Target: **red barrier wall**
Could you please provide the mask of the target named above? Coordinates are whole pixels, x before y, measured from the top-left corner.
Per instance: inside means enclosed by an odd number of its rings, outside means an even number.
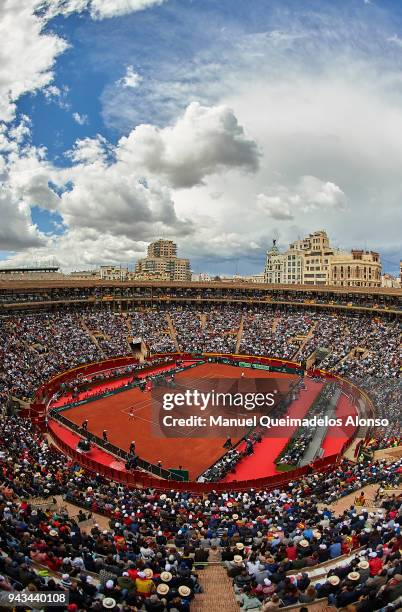
[[[348,445],[349,441],[345,445],[340,454],[317,460],[311,467],[307,466],[285,473],[265,478],[229,483],[207,483],[168,481],[159,479],[140,471],[134,471],[130,473],[124,472],[99,464],[81,453],[70,447],[52,431],[51,436],[59,448],[80,465],[91,472],[100,474],[116,482],[121,483],[131,488],[154,488],[162,490],[168,490],[172,489],[192,492],[200,494],[216,491],[240,491],[253,489],[260,490],[270,490],[302,478],[313,469],[314,473],[328,471],[339,462]]]
[[[340,454],[319,459],[313,463],[311,467],[304,467],[281,474],[265,478],[229,483],[205,483],[169,481],[164,481],[139,471],[128,474],[99,464],[79,453],[67,445],[52,432],[52,436],[58,447],[85,468],[133,488],[150,487],[162,489],[174,489],[205,493],[212,491],[245,490],[252,488],[269,490],[288,483],[304,476],[313,468],[315,472],[328,470],[339,462],[343,454],[353,441],[356,433],[346,442]],[[53,378],[39,388],[31,405],[30,417],[35,425],[45,429],[46,415],[46,404],[58,389],[63,382],[74,379],[78,374],[91,374],[102,370],[117,368],[136,363],[137,359],[131,356],[125,356],[83,365],[62,373]],[[205,353],[199,358],[217,357],[226,358],[239,362],[257,363],[277,367],[287,367],[296,371],[300,369],[300,363],[260,356],[240,355],[232,355],[217,353]],[[373,413],[373,407],[371,401],[366,394],[353,384],[332,373],[321,370],[310,370],[307,375],[324,377],[333,380],[337,380],[344,391],[352,396],[357,403],[357,398],[362,398],[369,412]],[[161,353],[153,355],[151,359],[156,359],[167,357],[174,361],[197,361],[191,353]],[[143,371],[152,371],[153,365]]]
[[[134,356],[124,356],[97,362],[95,362],[76,367],[61,373],[40,386],[36,392],[33,403],[36,404],[47,403],[51,398],[55,392],[59,390],[61,384],[76,378],[79,374],[84,375],[93,374],[102,370],[118,368],[133,364],[139,362]],[[152,370],[152,365],[148,368],[144,368],[142,371]],[[170,357],[170,354],[167,354],[163,357]],[[172,363],[176,359],[172,356]],[[155,355],[151,359],[155,359]]]

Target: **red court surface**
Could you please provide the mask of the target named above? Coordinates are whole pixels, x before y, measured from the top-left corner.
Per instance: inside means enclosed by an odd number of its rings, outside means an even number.
[[[288,428],[287,437],[278,437],[270,435],[268,431],[261,443],[254,445],[254,454],[246,458],[236,466],[236,472],[230,474],[225,478],[225,482],[229,482],[245,480],[251,478],[259,478],[267,476],[271,476],[279,473],[274,462],[285,447],[290,437],[294,434],[296,427],[292,428]],[[305,380],[306,389],[300,392],[299,398],[291,404],[287,414],[293,419],[304,418],[313,402],[322,388],[322,383],[315,382],[311,380]]]
[[[190,480],[195,479],[204,471],[218,460],[226,451],[222,448],[226,437],[210,438],[203,437],[171,438],[156,437],[154,429],[159,424],[153,422],[150,392],[141,392],[138,388],[129,390],[79,406],[68,409],[61,414],[79,426],[87,418],[89,422],[88,430],[101,437],[103,429],[107,430],[109,441],[122,449],[128,450],[131,441],[136,440],[136,452],[141,458],[153,463],[162,462],[162,466],[167,469],[182,467],[189,471]],[[177,374],[176,379],[178,385],[183,378],[192,379],[230,378],[235,379],[241,377],[241,369],[234,366],[219,364],[204,364]],[[280,390],[285,392],[294,376],[246,368],[243,370],[245,379],[267,378],[284,379],[279,381]],[[269,463],[279,454],[268,443],[266,451],[270,458]],[[232,442],[237,442],[248,430],[239,428],[237,439],[232,435]],[[130,407],[134,407],[134,417],[129,416]],[[191,434],[193,437],[197,433],[195,428]],[[256,472],[252,477],[259,477]],[[201,435],[205,431],[200,430]]]
[[[109,381],[97,384],[91,391],[85,391],[73,397],[72,393],[68,393],[56,400],[52,401],[52,408],[59,407],[75,401],[81,400],[98,394],[101,392],[105,393],[129,384],[132,381],[133,375],[132,373],[124,377]],[[171,365],[166,365],[154,369],[152,373],[156,373],[171,369]],[[146,372],[141,371],[137,373],[138,378],[146,377]]]
[[[323,451],[323,458],[340,452],[344,444],[353,434],[355,430],[354,426],[342,427],[344,428],[336,427],[330,427],[322,445]],[[348,416],[356,416],[357,413],[355,408],[347,397],[342,393],[337,405],[335,414],[336,418],[342,418],[344,422]]]

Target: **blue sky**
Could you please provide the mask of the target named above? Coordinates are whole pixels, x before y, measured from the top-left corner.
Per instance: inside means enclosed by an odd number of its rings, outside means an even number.
[[[216,273],[250,273],[262,270],[265,252],[274,237],[285,248],[289,241],[317,229],[326,228],[336,246],[343,248],[363,247],[382,251],[385,270],[397,273],[401,254],[400,224],[402,188],[399,169],[402,147],[397,136],[402,124],[402,8],[398,2],[357,0],[324,1],[212,0],[131,0],[127,3],[109,0],[48,0],[44,11],[35,13],[40,0],[28,0],[24,12],[18,0],[10,0],[9,10],[0,7],[0,18],[10,35],[9,56],[1,58],[9,70],[0,84],[0,93],[12,96],[0,115],[6,140],[0,148],[0,203],[10,231],[0,230],[0,258],[18,262],[55,257],[65,269],[89,267],[103,262],[126,263],[143,254],[148,241],[161,235],[176,238],[182,254],[191,258],[195,270]],[[19,29],[26,33],[25,48],[18,47]],[[118,6],[129,6],[121,15]]]

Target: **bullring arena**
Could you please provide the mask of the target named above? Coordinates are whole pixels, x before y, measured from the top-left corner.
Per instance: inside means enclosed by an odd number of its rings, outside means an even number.
[[[0,510],[4,518],[0,564],[3,582],[19,589],[33,582],[40,591],[51,578],[52,589],[68,593],[74,610],[100,609],[108,598],[123,610],[245,610],[345,608],[351,604],[359,611],[399,608],[402,595],[401,534],[400,324],[401,290],[315,287],[237,285],[220,283],[125,283],[60,280],[56,281],[0,283],[0,371],[2,497]],[[153,402],[157,390],[194,388],[226,379],[247,390],[259,380],[274,386],[281,397],[275,415],[298,419],[309,417],[378,417],[387,423],[380,427],[289,427],[277,435],[261,427],[239,426],[226,446],[227,435],[206,436],[196,426],[180,437],[163,435]]]

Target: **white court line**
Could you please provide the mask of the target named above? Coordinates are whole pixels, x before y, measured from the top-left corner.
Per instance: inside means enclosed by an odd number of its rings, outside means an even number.
[[[121,409],[120,412],[124,414],[130,415],[130,410],[134,414],[142,410],[145,406],[146,405],[135,405],[137,406],[128,407]]]
[[[150,419],[144,418],[146,417],[136,417],[132,424],[134,424],[139,421],[141,421],[146,422],[152,424],[156,426],[159,424]]]
[[[150,424],[160,428],[160,424],[159,421],[155,421],[149,418],[142,417],[136,416],[134,422],[142,421]],[[184,436],[180,436],[180,438],[187,438],[191,436],[192,432],[198,430],[196,429],[201,429],[200,427],[196,427],[192,429]],[[125,410],[121,410],[122,413],[127,414],[128,414]],[[199,436],[202,437],[204,436]]]
[[[160,427],[160,423],[149,418],[135,416],[135,422],[140,420],[144,422],[149,423],[157,427]],[[134,415],[138,412],[147,407],[147,399],[142,399],[139,406],[137,401],[137,404],[134,410]],[[202,432],[202,428],[198,426],[188,431],[188,432],[185,436],[181,436],[177,439],[183,438],[184,439],[192,437],[192,433],[195,431],[200,430],[200,434]],[[212,378],[209,374],[205,374],[205,375],[194,378],[191,380],[199,380]],[[121,413],[129,415],[130,407],[126,407],[128,408],[121,409]],[[180,380],[191,378],[188,376],[180,376]],[[200,435],[200,439],[205,436]],[[224,378],[230,378],[229,376]],[[219,377],[215,377],[218,379]]]
[[[120,412],[124,414],[129,414],[130,409],[134,408],[134,413],[139,411],[147,405],[147,401],[145,398],[141,398],[140,400],[135,402],[135,404],[130,405],[121,409]]]

